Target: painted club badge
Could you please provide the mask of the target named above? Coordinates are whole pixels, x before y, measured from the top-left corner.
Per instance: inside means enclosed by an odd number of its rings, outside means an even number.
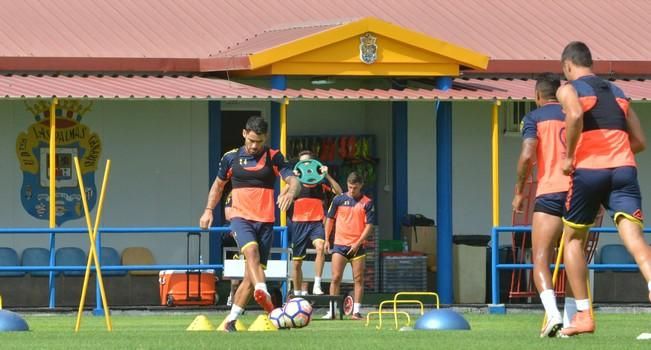
[[[363,63],[368,64],[372,64],[376,62],[377,58],[377,38],[371,33],[369,32],[364,34],[364,35],[360,37],[360,59]]]
[[[85,104],[75,100],[63,100],[56,110],[56,170],[56,216],[58,225],[82,217],[83,213],[76,172],[73,162],[75,156],[79,158],[81,170],[90,209],[95,206],[97,193],[95,181],[95,173],[102,149],[100,137],[81,122],[83,115],[90,111],[91,103]],[[37,219],[47,220],[49,216],[49,138],[50,106],[49,102],[41,101],[31,105],[26,103],[26,107],[33,115],[36,121],[28,127],[26,131],[19,134],[16,141],[16,154],[24,177],[20,192],[21,203],[28,214]]]

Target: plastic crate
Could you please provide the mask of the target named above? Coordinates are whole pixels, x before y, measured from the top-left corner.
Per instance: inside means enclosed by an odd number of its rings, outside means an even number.
[[[388,252],[401,252],[403,249],[403,242],[400,240],[380,240],[379,243],[379,250],[381,253]]]
[[[413,252],[406,252],[404,253],[382,253],[382,279],[381,286],[383,292],[416,291],[423,291],[427,289],[427,257],[421,253]]]

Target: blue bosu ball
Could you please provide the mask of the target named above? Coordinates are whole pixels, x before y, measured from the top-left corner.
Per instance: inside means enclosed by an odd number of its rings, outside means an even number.
[[[26,321],[19,315],[13,312],[6,310],[0,310],[0,332],[21,331],[28,331],[29,327]]]
[[[471,328],[468,322],[458,313],[450,309],[436,309],[438,310],[433,310],[426,313],[417,320],[414,326],[414,330],[470,330]]]

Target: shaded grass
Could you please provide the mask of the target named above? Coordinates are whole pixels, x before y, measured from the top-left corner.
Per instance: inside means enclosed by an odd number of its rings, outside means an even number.
[[[75,315],[39,316],[26,316],[31,332],[0,333],[0,349],[11,349],[205,349],[342,349],[500,349],[634,349],[651,348],[651,341],[639,341],[635,339],[641,332],[651,331],[651,314],[598,314],[597,334],[565,339],[538,339],[538,333],[542,314],[513,314],[505,315],[464,314],[472,327],[472,331],[450,331],[446,332],[426,331],[401,332],[393,330],[390,323],[385,323],[383,330],[376,330],[374,322],[368,328],[361,321],[328,321],[314,320],[307,328],[273,332],[243,332],[236,334],[228,334],[220,332],[186,332],[185,328],[191,323],[195,315],[117,315],[113,317],[114,332],[106,332],[104,317],[83,316],[81,332],[73,333]],[[207,315],[215,325],[220,323],[225,313],[211,313]],[[255,315],[247,315],[242,319],[247,326],[254,320]]]

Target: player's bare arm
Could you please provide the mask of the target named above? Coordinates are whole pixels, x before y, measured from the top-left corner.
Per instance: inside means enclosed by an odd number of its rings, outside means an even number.
[[[300,183],[295,176],[287,176],[284,180],[288,185],[288,189],[279,195],[277,201],[278,206],[281,211],[287,211],[291,205],[294,199],[299,195],[301,187]]]
[[[629,106],[628,114],[626,119],[627,125],[627,129],[629,136],[629,141],[631,146],[631,150],[635,153],[643,152],[646,148],[646,139],[638,117],[636,113],[633,108]]]
[[[336,195],[340,195],[343,191],[341,187],[335,179],[329,174],[327,165],[320,168],[323,174],[324,173],[325,173],[325,177],[328,182],[330,185],[332,192]]]
[[[362,233],[362,234],[356,243],[352,246],[347,254],[354,254],[361,246],[362,245],[373,230],[373,225],[371,224],[366,224]]]
[[[325,234],[325,247],[324,249],[327,254],[330,250],[330,238],[332,233],[334,229],[334,223],[335,223],[334,219],[330,218],[326,218],[325,227],[324,226]]]
[[[217,204],[221,199],[223,192],[224,188],[228,181],[225,181],[217,177],[210,189],[206,206],[200,220],[199,224],[200,228],[204,230],[212,226],[213,219],[213,211]]]
[[[532,138],[528,138],[523,140],[521,153],[518,161],[517,168],[515,191],[514,197],[512,203],[513,210],[519,213],[522,211],[522,205],[524,198],[523,194],[522,194],[526,180],[529,176],[534,163],[537,146],[538,142],[537,139]]]
[[[566,117],[565,119],[566,131],[566,157],[562,166],[564,174],[569,175],[573,170],[573,165],[576,149],[583,127],[583,110],[577,93],[574,87],[570,84],[567,84],[560,87],[557,92],[557,99],[561,104]]]

